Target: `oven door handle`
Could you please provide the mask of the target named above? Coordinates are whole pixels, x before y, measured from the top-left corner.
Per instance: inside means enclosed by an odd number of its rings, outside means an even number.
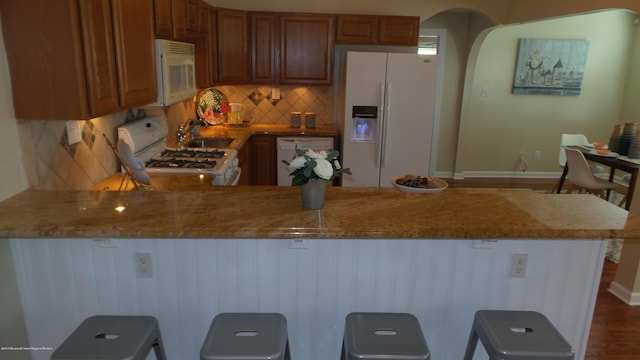
[[[241,168],[237,167],[232,174],[232,175],[229,180],[225,183],[225,185],[230,186],[234,186],[238,185],[239,180],[242,172]]]

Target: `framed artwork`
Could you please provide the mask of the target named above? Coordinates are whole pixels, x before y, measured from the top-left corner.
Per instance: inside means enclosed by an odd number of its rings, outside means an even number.
[[[588,40],[558,40],[536,39],[519,39],[519,49],[513,86],[513,94],[559,95],[576,96],[580,94],[589,45]]]

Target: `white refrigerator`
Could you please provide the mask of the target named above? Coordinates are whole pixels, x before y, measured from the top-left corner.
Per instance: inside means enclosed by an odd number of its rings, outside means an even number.
[[[342,176],[342,186],[365,186],[378,187],[392,186],[391,181],[393,177],[407,174],[422,175],[429,175],[436,99],[438,72],[438,57],[421,57],[416,54],[364,52],[347,52],[342,81],[343,101],[340,122],[342,142],[342,156],[343,166],[351,169],[352,175]]]

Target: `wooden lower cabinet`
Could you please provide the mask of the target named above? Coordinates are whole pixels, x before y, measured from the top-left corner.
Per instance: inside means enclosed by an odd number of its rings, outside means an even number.
[[[247,142],[239,149],[237,154],[238,160],[238,166],[241,170],[241,175],[237,185],[251,185],[251,173],[250,150],[250,144],[251,143]]]
[[[250,139],[250,159],[251,185],[277,185],[277,169],[276,138],[274,135],[253,135]]]

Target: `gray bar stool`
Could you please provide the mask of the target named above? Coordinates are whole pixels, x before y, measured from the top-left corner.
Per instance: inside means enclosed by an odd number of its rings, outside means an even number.
[[[52,360],[100,359],[105,360],[145,360],[152,347],[154,349],[156,358],[160,360],[167,360],[163,345],[157,318],[150,316],[93,316],[84,320],[75,330],[56,350],[51,356]]]
[[[214,318],[200,352],[200,360],[289,360],[290,358],[286,319],[282,314],[276,313],[221,313]]]
[[[543,359],[562,360],[574,360],[574,350],[553,325],[545,316],[537,312],[527,311],[480,310],[476,312],[465,354],[463,360],[472,360],[478,340],[481,341],[491,360],[539,360]]]
[[[417,318],[411,314],[405,313],[377,313],[355,312],[347,315],[346,319],[341,360],[375,360],[382,359],[405,360],[425,360],[430,358],[430,353]]]

